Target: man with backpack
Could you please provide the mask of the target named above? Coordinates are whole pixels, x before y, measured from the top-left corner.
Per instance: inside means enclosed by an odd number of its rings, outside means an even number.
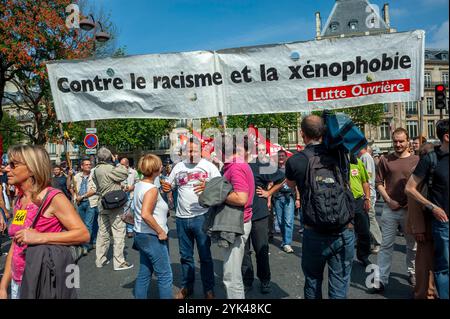
[[[430,152],[421,158],[413,174],[410,178],[406,186],[406,193],[424,206],[424,214],[432,217],[432,235],[434,243],[434,274],[436,287],[439,298],[444,299],[449,299],[449,224],[448,220],[449,212],[449,203],[448,199],[449,185],[449,119],[437,121],[436,128],[437,135],[441,142],[441,146],[436,146],[434,150]],[[426,199],[418,190],[418,187],[423,181],[427,181],[428,185],[428,195]]]
[[[289,158],[286,164],[286,182],[291,187],[297,187],[300,193],[304,219],[305,229],[303,235],[302,260],[302,268],[305,275],[305,281],[304,294],[306,299],[322,299],[322,286],[324,267],[328,264],[328,281],[329,285],[328,294],[330,299],[343,299],[347,297],[353,260],[355,252],[354,244],[355,240],[353,227],[351,223],[353,216],[353,195],[349,186],[348,168],[342,167],[338,151],[331,151],[322,144],[322,138],[325,134],[325,126],[322,117],[311,115],[303,119],[301,125],[301,135],[306,145],[305,149]]]
[[[125,201],[122,206],[113,208],[110,200],[104,201],[109,198],[108,194],[113,194],[113,192],[121,191],[121,184],[128,176],[128,171],[126,167],[122,165],[114,166],[115,159],[109,149],[103,147],[98,150],[98,164],[93,174],[93,179],[96,185],[97,191],[101,197],[98,207],[99,209],[99,215],[98,222],[99,226],[96,244],[96,267],[101,268],[108,263],[107,256],[110,244],[112,234],[114,244],[113,247],[113,262],[114,270],[118,271],[129,269],[134,266],[125,260],[124,254],[126,227],[121,218],[124,210],[124,205],[126,201],[126,195],[124,194]]]
[[[405,227],[405,221],[407,213],[407,197],[405,193],[405,187],[408,180],[419,160],[418,156],[414,155],[409,152],[409,136],[407,131],[403,128],[396,128],[392,134],[394,153],[382,157],[378,166],[376,177],[376,185],[379,192],[383,198],[385,203],[381,219],[382,239],[381,247],[378,257],[378,263],[380,274],[380,282],[369,292],[374,293],[379,293],[383,292],[385,287],[388,283],[391,267],[393,250],[399,224],[404,231]],[[409,282],[413,287],[415,284],[415,267],[416,245],[414,238],[411,234],[405,234],[407,248],[406,259],[406,264],[409,275]]]

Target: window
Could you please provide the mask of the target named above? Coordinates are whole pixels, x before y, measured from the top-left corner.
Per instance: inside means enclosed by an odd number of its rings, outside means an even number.
[[[295,143],[297,139],[297,131],[291,131],[288,133],[288,137],[289,143]]]
[[[390,126],[388,122],[382,122],[380,126],[380,139],[383,140],[389,140],[390,138]]]
[[[49,154],[56,154],[56,144],[54,143],[50,143],[48,144],[49,150]]]
[[[443,72],[441,76],[442,82],[442,83],[447,85],[448,87],[449,79],[449,73],[447,72]]]
[[[406,124],[408,133],[410,137],[413,137],[418,136],[418,121],[407,121]]]
[[[427,114],[431,114],[430,115],[434,114],[434,102],[433,97],[428,97],[426,98],[427,108]]]
[[[181,128],[179,127],[183,128],[186,128],[187,126],[187,119],[181,119],[177,121],[176,126],[176,127]]]
[[[428,120],[428,126],[427,124],[428,130],[428,138],[430,139],[435,138],[435,125],[433,120]]]
[[[417,104],[417,102],[413,101],[415,102],[407,102],[405,106],[407,116],[408,115],[414,115],[418,113]]]
[[[359,22],[355,20],[351,20],[349,23],[349,28],[352,30],[357,30],[358,23]]]
[[[425,86],[426,88],[430,88],[432,86],[431,82],[432,84],[431,77],[431,73],[427,72],[425,72],[424,78]]]
[[[390,112],[389,108],[389,104],[387,103],[386,102],[383,106],[383,109],[384,113],[389,113]]]
[[[338,30],[339,24],[338,22],[333,22],[330,24],[330,28],[332,32],[336,32]]]

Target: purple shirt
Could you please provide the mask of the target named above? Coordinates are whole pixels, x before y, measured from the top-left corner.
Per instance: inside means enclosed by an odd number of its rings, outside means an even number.
[[[225,163],[223,168],[224,172],[223,176],[231,183],[235,192],[244,192],[248,193],[248,198],[247,202],[244,207],[244,223],[250,221],[252,217],[252,207],[253,199],[255,191],[255,186],[254,177],[252,171],[250,167],[247,163],[241,163]]]

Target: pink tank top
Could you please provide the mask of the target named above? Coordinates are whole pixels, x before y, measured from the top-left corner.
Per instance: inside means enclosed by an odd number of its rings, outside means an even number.
[[[10,226],[9,225],[8,234],[12,239],[19,230],[30,227],[38,211],[39,207],[33,203],[29,203],[24,209],[20,209],[21,205],[21,197],[19,197],[14,208],[14,216]],[[60,232],[65,228],[55,216],[48,218],[43,215],[46,209],[49,205],[51,201],[57,194],[61,193],[61,191],[50,187],[46,190],[50,192],[43,206],[42,212],[36,223],[35,228],[38,232],[44,233],[49,232]],[[21,283],[25,265],[25,253],[26,245],[19,246],[14,243],[12,259],[12,277],[16,283],[20,284]]]

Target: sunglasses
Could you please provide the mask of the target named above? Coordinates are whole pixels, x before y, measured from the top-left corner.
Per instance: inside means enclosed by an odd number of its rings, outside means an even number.
[[[10,168],[14,170],[18,165],[25,165],[24,163],[18,162],[10,161],[8,165],[10,166]]]

